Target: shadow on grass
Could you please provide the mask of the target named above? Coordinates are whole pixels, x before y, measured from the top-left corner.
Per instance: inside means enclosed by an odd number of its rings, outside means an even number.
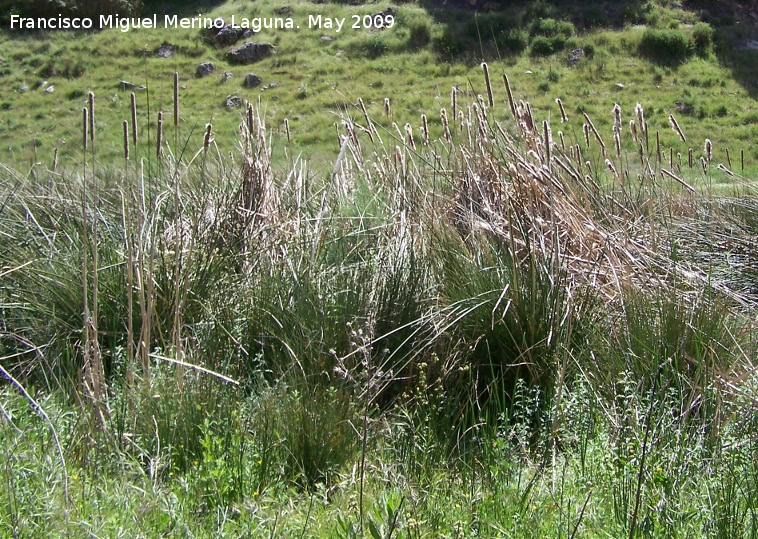
[[[683,3],[683,8],[698,12],[701,20],[709,23],[715,30],[715,50],[719,63],[732,71],[735,80],[745,88],[753,99],[758,99],[758,0],[728,0],[717,2],[709,0],[688,0]]]
[[[521,1],[513,0],[421,0],[420,4],[443,30],[432,37],[431,45],[441,60],[473,63],[484,60],[506,59],[511,56],[518,55],[530,46],[532,25],[541,19],[553,19],[571,21],[578,32],[599,28],[620,28],[627,24],[638,22],[643,15],[643,1],[637,0],[623,3],[605,0],[569,0],[565,2],[546,2],[542,0]],[[564,49],[558,46],[556,53]]]

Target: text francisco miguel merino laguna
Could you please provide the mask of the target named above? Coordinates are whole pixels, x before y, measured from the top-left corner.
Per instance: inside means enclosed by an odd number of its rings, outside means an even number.
[[[146,17],[121,17],[117,15],[99,15],[99,26],[94,26],[93,18],[85,17],[66,17],[61,15],[57,17],[41,18],[23,17],[11,14],[10,29],[29,30],[56,30],[104,28],[117,28],[124,32],[137,28],[158,28],[158,16]],[[215,19],[201,16],[180,18],[176,15],[165,14],[163,22],[165,28],[201,29],[220,28],[224,27],[227,22],[220,18]],[[230,26],[238,28],[250,28],[257,32],[262,28],[271,29],[291,29],[295,27],[292,18],[243,18],[236,20],[233,15],[229,22]]]

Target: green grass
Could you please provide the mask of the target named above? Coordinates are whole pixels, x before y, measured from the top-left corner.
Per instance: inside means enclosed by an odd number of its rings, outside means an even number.
[[[453,123],[452,141],[402,142],[392,151],[349,124],[334,174],[325,177],[296,162],[275,166],[260,107],[244,130],[232,163],[208,150],[178,163],[170,153],[141,161],[141,145],[120,168],[93,164],[90,145],[85,176],[74,182],[65,172],[2,173],[1,358],[12,384],[2,390],[3,499],[0,524],[10,537],[115,535],[126,526],[148,536],[276,535],[328,537],[511,536],[754,536],[756,479],[753,411],[756,281],[749,262],[755,256],[756,206],[749,181],[732,177],[739,198],[718,197],[706,180],[693,191],[661,173],[654,146],[643,152],[643,169],[654,172],[633,180],[638,163],[612,156],[619,179],[598,162],[580,173],[574,157],[561,151],[554,133],[550,160],[544,150],[546,131],[530,127],[524,107],[516,109],[521,122],[500,125],[472,111],[471,135]],[[461,93],[457,105],[468,111],[470,102]]]
[[[375,12],[384,6],[347,6],[303,3],[291,6],[300,30],[263,31],[254,39],[276,43],[277,55],[251,66],[229,66],[223,58],[226,48],[215,49],[203,41],[198,30],[109,30],[86,36],[57,33],[8,34],[0,47],[4,77],[0,98],[7,113],[0,129],[2,160],[21,169],[38,160],[48,164],[57,146],[61,163],[77,163],[78,117],[89,90],[94,91],[100,100],[98,157],[108,163],[121,153],[117,127],[129,114],[129,95],[117,87],[121,80],[149,86],[149,92],[137,93],[143,141],[154,131],[157,110],[172,111],[172,72],[181,73],[179,140],[202,141],[202,125],[212,121],[223,153],[231,149],[240,116],[239,110],[226,111],[225,96],[233,94],[265,105],[273,137],[284,139],[283,120],[287,118],[296,134],[287,153],[302,154],[321,162],[338,148],[332,125],[343,115],[360,117],[355,103],[360,96],[378,121],[385,97],[391,98],[395,123],[419,123],[421,113],[435,119],[440,106],[446,106],[452,85],[477,93],[484,93],[478,66],[483,54],[495,79],[508,72],[518,100],[529,95],[540,118],[558,114],[553,99],[559,96],[570,110],[586,110],[609,139],[611,120],[605,101],[611,92],[627,117],[638,101],[646,106],[653,127],[662,131],[664,145],[672,144],[675,136],[665,126],[669,114],[692,116],[685,133],[695,149],[710,137],[719,160],[724,161],[727,147],[733,156],[744,150],[747,173],[753,177],[758,157],[752,144],[756,128],[750,120],[756,97],[748,82],[754,80],[754,51],[735,51],[732,46],[751,36],[746,29],[721,27],[715,31],[716,50],[704,43],[678,66],[662,65],[637,53],[645,28],[631,25],[614,31],[600,28],[574,32],[551,19],[539,19],[535,12],[514,10],[512,15],[484,14],[477,20],[468,12],[442,12],[402,3],[394,28],[380,32],[346,29],[339,34],[307,27],[307,15],[342,17]],[[530,55],[505,37],[521,28],[547,40],[558,36],[566,42],[564,50],[545,57]],[[204,14],[212,16],[273,16],[277,2],[266,2],[253,6],[231,1]],[[692,12],[654,7],[650,13],[665,13],[664,19],[682,20],[677,32],[690,44],[694,32]],[[276,81],[278,88],[245,90],[240,83],[247,72],[256,72],[265,84]],[[589,44],[594,48],[594,55],[569,68],[568,51]],[[217,64],[217,72],[204,80],[193,77],[196,65],[209,60]],[[164,41],[179,47],[172,59],[159,59],[154,52]],[[42,80],[55,85],[55,94],[47,94],[37,88]],[[234,72],[235,78],[221,84],[221,72]],[[496,82],[497,101],[502,104],[505,96]],[[432,133],[441,135],[439,123],[432,120]],[[652,22],[659,27],[668,26],[663,19]],[[549,79],[555,72],[562,74],[557,82]]]
[[[138,59],[150,92],[138,95],[140,143],[123,159],[120,121],[129,115],[128,99],[114,103],[95,87],[96,136],[82,149],[81,115],[90,87],[72,88],[70,146],[54,172],[48,163],[0,169],[0,364],[6,383],[0,390],[0,535],[12,537],[385,537],[757,537],[756,401],[758,208],[751,163],[741,172],[736,149],[728,172],[721,130],[733,113],[744,115],[728,136],[753,127],[748,98],[714,101],[715,92],[738,87],[708,55],[692,56],[678,67],[617,58],[638,43],[644,28],[566,37],[594,43],[594,54],[572,69],[557,57],[531,58],[526,50],[489,65],[496,105],[490,109],[481,66],[440,60],[436,45],[469,39],[470,19],[447,33],[433,22],[426,42],[421,8],[401,4],[416,29],[405,37],[368,43],[365,36],[340,36],[358,60],[337,72],[330,58],[304,71],[301,54],[282,34],[278,55],[260,68],[286,71],[294,94],[275,101],[279,86],[246,110],[210,113],[206,95],[191,87],[224,88],[218,80],[180,79],[179,131],[173,132],[172,72],[201,60]],[[634,76],[645,65],[647,138],[637,123],[632,82],[619,89],[606,70]],[[361,88],[367,115],[326,85],[332,75]],[[53,42],[15,61],[42,66],[53,48],[91,45]],[[645,6],[639,14],[659,26],[681,11]],[[163,155],[155,157],[154,132],[158,108],[164,111]],[[531,4],[522,17],[558,17],[548,4]],[[613,139],[613,102],[621,105],[620,151]],[[605,157],[593,133],[584,140],[585,111],[605,143]],[[506,63],[514,91],[511,104],[499,76]],[[669,107],[668,101],[687,98],[692,117]],[[701,136],[714,142],[714,158],[701,163],[705,150]],[[37,93],[16,96],[31,115]],[[287,102],[313,116],[280,115]],[[673,113],[688,140],[681,141],[668,122]],[[202,143],[209,114],[215,114],[207,147]],[[556,93],[566,108],[569,123],[561,123]],[[452,83],[462,121],[450,109]],[[544,84],[533,104],[518,101]],[[424,140],[420,114],[426,114],[430,140]],[[314,159],[299,155],[308,140]],[[280,124],[290,119],[291,144]],[[57,120],[50,131],[69,128]]]

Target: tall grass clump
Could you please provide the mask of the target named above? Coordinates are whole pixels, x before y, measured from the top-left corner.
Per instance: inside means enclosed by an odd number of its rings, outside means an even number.
[[[123,109],[124,162],[109,169],[93,159],[88,110],[82,121],[87,148],[81,173],[42,171],[26,175],[4,168],[0,177],[0,356],[9,381],[0,416],[5,450],[28,447],[29,466],[55,480],[46,491],[38,473],[22,492],[18,465],[0,467],[8,502],[0,518],[25,525],[47,505],[92,511],[94,483],[105,500],[130,480],[135,484],[121,506],[158,516],[149,531],[198,527],[237,536],[258,532],[324,536],[392,536],[401,528],[411,536],[501,536],[504,522],[514,523],[516,534],[572,536],[606,525],[617,536],[736,533],[751,526],[748,478],[755,477],[748,412],[754,411],[755,300],[755,203],[751,197],[719,198],[701,185],[719,165],[717,147],[701,169],[684,167],[673,155],[688,153],[682,127],[673,120],[679,138],[667,147],[665,135],[649,145],[647,122],[666,123],[638,104],[635,123],[623,129],[621,104],[613,107],[614,151],[610,151],[589,115],[570,117],[559,99],[561,133],[527,102],[516,100],[507,75],[498,89],[484,63],[486,94],[470,100],[456,88],[451,94],[451,117],[441,108],[438,139],[431,114],[408,119],[385,99],[385,113],[396,129],[384,129],[362,100],[337,124],[339,150],[324,171],[313,171],[297,156],[278,163],[262,103],[248,103],[240,118],[236,153],[228,160],[216,147],[217,127],[183,136],[135,138],[143,118],[135,99]],[[64,460],[44,453],[51,436],[14,416],[32,394],[23,387],[36,387],[41,406],[66,406],[71,416],[47,414],[46,429],[56,429]],[[99,350],[106,410],[94,424],[84,378],[94,350]],[[63,497],[60,484],[65,475],[88,478]],[[118,535],[106,521],[95,530],[99,536]],[[33,447],[18,426],[45,442]],[[63,529],[65,518],[51,517]]]

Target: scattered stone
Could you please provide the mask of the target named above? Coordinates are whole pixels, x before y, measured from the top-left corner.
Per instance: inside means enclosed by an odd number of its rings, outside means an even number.
[[[216,67],[212,62],[206,62],[198,65],[196,69],[196,76],[199,78],[205,77],[209,75],[215,71]]]
[[[254,36],[257,33],[252,29],[244,29],[244,30],[241,37],[244,39],[247,39]]]
[[[570,65],[574,65],[580,61],[581,59],[585,57],[585,52],[583,48],[578,48],[571,51],[569,55],[568,60]]]
[[[222,82],[227,82],[229,79],[234,77],[234,74],[231,72],[224,72],[222,75]]]
[[[187,85],[182,85],[179,87],[183,90],[186,90],[187,89]]]
[[[18,89],[18,91],[21,93],[25,93],[27,90],[28,92],[28,86],[25,84],[21,84],[21,85]]]
[[[54,85],[51,85],[46,88],[45,89],[44,91],[49,94],[54,93]]]
[[[321,34],[320,39],[324,41],[330,42],[332,41],[332,37],[328,35],[322,35]]]
[[[227,46],[235,44],[240,38],[240,33],[234,28],[230,26],[225,26],[218,31],[215,36],[215,40],[217,45],[222,46]]]
[[[124,91],[129,90],[137,90],[142,91],[146,90],[146,87],[133,84],[127,81],[122,80],[119,84],[119,88]]]
[[[262,82],[261,78],[254,74],[250,73],[245,76],[244,80],[244,84],[246,88],[250,89],[259,86]]]
[[[48,82],[49,81],[45,80],[41,82],[40,81],[39,88],[43,88],[47,86]]]
[[[279,86],[277,82],[273,81],[272,81],[268,84],[268,88],[273,89],[278,87]]]
[[[743,42],[736,43],[734,46],[734,50],[738,51],[743,50],[758,50],[758,41],[749,39]]]
[[[692,115],[695,111],[695,107],[692,105],[683,102],[677,101],[675,104],[678,112],[687,115]]]
[[[168,43],[164,43],[157,49],[157,53],[159,57],[166,59],[170,58],[174,55],[176,51],[176,47]]]
[[[242,99],[239,97],[235,95],[231,95],[226,97],[226,106],[227,110],[230,110],[234,108],[240,107],[242,104]]]
[[[615,85],[617,89],[622,90],[620,89],[624,89],[625,85],[622,83],[616,83]]]
[[[230,49],[227,54],[227,58],[230,62],[242,64],[250,64],[261,60],[269,56],[276,51],[272,43],[262,42],[256,43],[248,42],[240,46]]]
[[[274,13],[277,15],[288,15],[292,13],[292,9],[288,6],[284,6],[274,9]]]
[[[529,75],[533,73],[531,70],[528,69],[523,73]]]

